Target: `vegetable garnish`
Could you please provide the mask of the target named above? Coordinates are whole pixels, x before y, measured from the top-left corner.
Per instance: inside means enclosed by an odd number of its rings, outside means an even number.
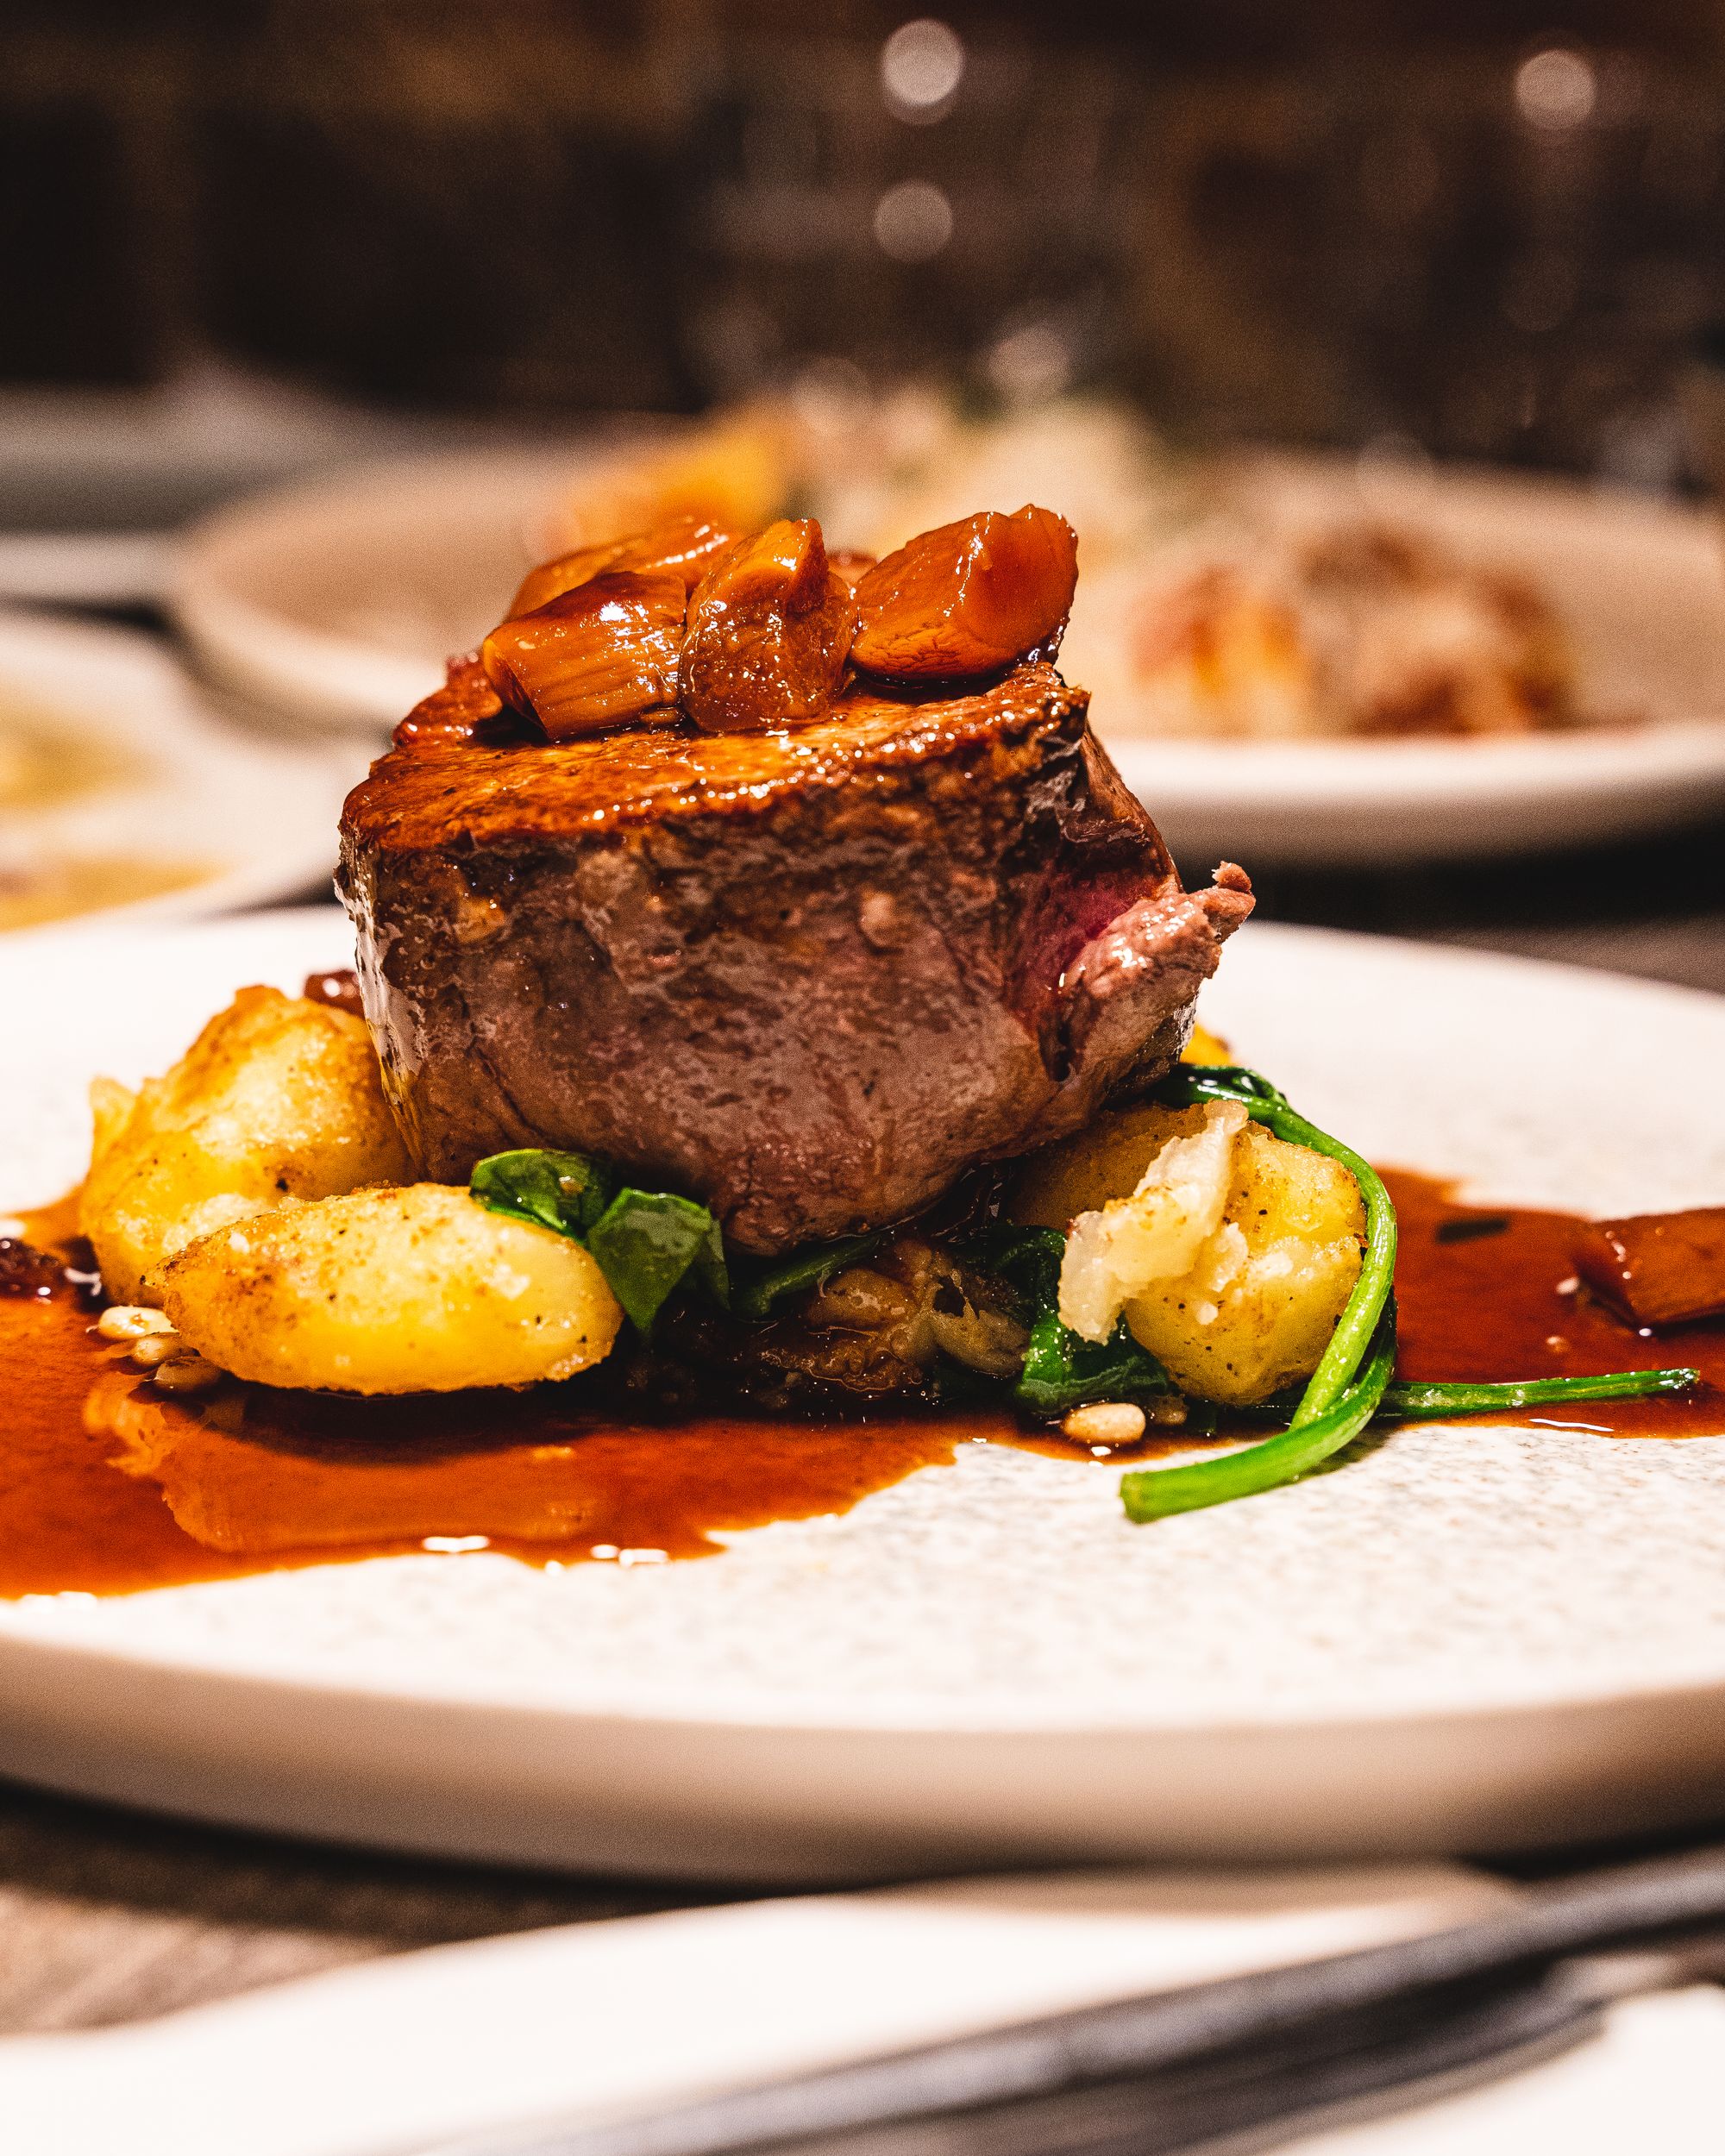
[[[620,1191],[586,1236],[586,1245],[629,1318],[642,1335],[649,1335],[659,1310],[686,1274],[692,1272],[722,1304],[729,1289],[718,1225],[708,1208],[677,1195],[628,1188]]]
[[[1320,1413],[1279,1436],[1219,1458],[1172,1468],[1135,1472],[1123,1476],[1120,1492],[1129,1519],[1140,1523],[1256,1494],[1304,1475],[1360,1435],[1377,1413],[1395,1363],[1394,1305],[1386,1309],[1361,1372]]]
[[[1683,1393],[1700,1382],[1700,1370],[1691,1368],[1665,1369],[1501,1383],[1458,1382],[1395,1383],[1387,1388],[1379,1412],[1383,1418],[1431,1420],[1547,1404],[1669,1395]]]
[[[1679,1395],[1701,1382],[1699,1369],[1682,1367],[1517,1382],[1431,1381],[1394,1382],[1386,1387],[1378,1411],[1378,1420],[1438,1420],[1554,1403]],[[1298,1398],[1292,1395],[1275,1396],[1235,1413],[1284,1420],[1292,1413]]]
[[[888,1232],[884,1230],[799,1251],[790,1257],[735,1278],[731,1307],[741,1316],[765,1317],[776,1304],[803,1290],[822,1285],[832,1274],[870,1255],[885,1238]]]
[[[1362,1157],[1300,1115],[1270,1082],[1245,1067],[1182,1066],[1157,1089],[1159,1097],[1180,1106],[1207,1099],[1234,1099],[1276,1136],[1336,1158],[1354,1175],[1367,1211],[1366,1244],[1358,1280],[1313,1376],[1291,1411],[1287,1432],[1218,1458],[1129,1474],[1121,1482],[1122,1501],[1130,1518],[1141,1522],[1252,1495],[1300,1477],[1349,1444],[1377,1418],[1435,1418],[1543,1404],[1679,1393],[1697,1381],[1697,1370],[1678,1369],[1502,1383],[1393,1383],[1396,1324],[1393,1286],[1397,1232],[1394,1206],[1381,1179]]]
[[[1033,1325],[1020,1376],[1014,1388],[1015,1397],[1035,1412],[1047,1415],[1063,1415],[1073,1408],[1100,1401],[1137,1401],[1172,1391],[1171,1381],[1161,1363],[1134,1339],[1122,1320],[1107,1343],[1089,1344],[1062,1323],[1056,1310],[1043,1311]]]
[[[1304,1391],[1234,1411],[1286,1421],[1283,1432],[1217,1457],[1126,1474],[1120,1492],[1128,1517],[1143,1522],[1258,1494],[1306,1476],[1380,1420],[1431,1420],[1543,1406],[1681,1393],[1699,1381],[1695,1369],[1671,1369],[1496,1383],[1395,1381],[1396,1214],[1387,1188],[1366,1160],[1299,1113],[1271,1082],[1245,1067],[1181,1065],[1157,1088],[1156,1098],[1171,1107],[1233,1100],[1278,1138],[1337,1160],[1356,1182],[1366,1211],[1364,1248],[1355,1283]],[[663,1304],[687,1277],[743,1319],[764,1319],[787,1301],[869,1257],[892,1232],[885,1230],[728,1270],[720,1232],[710,1209],[682,1196],[623,1187],[609,1164],[576,1153],[526,1149],[491,1156],[474,1169],[471,1194],[487,1208],[549,1228],[586,1246],[637,1331],[647,1338]],[[1058,1285],[1068,1238],[1055,1228],[994,1224],[953,1244],[956,1256],[1015,1290],[1030,1337],[1009,1397],[1026,1413],[1049,1420],[1098,1401],[1145,1402],[1176,1393],[1171,1376],[1120,1320],[1107,1341],[1090,1343],[1061,1322]],[[941,1396],[975,1395],[1004,1382],[980,1378],[954,1364],[936,1375]],[[1191,1402],[1193,1434],[1216,1427],[1216,1413],[1201,1400]]]
[[[996,1225],[961,1244],[961,1254],[1018,1290],[1031,1307],[1031,1334],[1013,1396],[1033,1413],[1053,1418],[1096,1401],[1138,1401],[1172,1391],[1172,1382],[1160,1362],[1134,1339],[1122,1320],[1105,1343],[1090,1343],[1066,1326],[1058,1315],[1058,1283],[1066,1238],[1054,1229]]]
[[[581,1241],[602,1216],[617,1191],[617,1177],[605,1164],[579,1153],[539,1149],[505,1151],[480,1160],[471,1171],[470,1194],[490,1210],[534,1223]]]
[[[640,1335],[649,1336],[661,1307],[687,1275],[692,1274],[721,1305],[729,1300],[728,1278],[718,1224],[709,1209],[681,1196],[618,1187],[614,1169],[583,1154],[527,1148],[490,1156],[474,1165],[469,1186],[472,1197],[490,1210],[547,1227],[586,1246],[618,1301]]]

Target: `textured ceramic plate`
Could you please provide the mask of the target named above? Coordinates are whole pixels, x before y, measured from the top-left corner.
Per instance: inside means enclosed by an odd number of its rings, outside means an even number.
[[[1366,475],[1344,460],[1263,459],[1245,468],[1245,491],[1295,515],[1378,517],[1445,538],[1471,559],[1528,571],[1555,603],[1578,650],[1589,709],[1637,724],[1593,725],[1559,734],[1471,742],[1209,743],[1136,738],[1129,708],[1099,700],[1095,723],[1182,860],[1201,870],[1233,851],[1259,863],[1418,860],[1521,849],[1640,832],[1705,815],[1725,799],[1725,561],[1712,516],[1569,483],[1452,472],[1421,476]],[[481,636],[538,548],[549,505],[568,487],[582,451],[559,457],[442,456],[361,470],[260,497],[212,518],[184,548],[174,601],[181,624],[210,676],[245,700],[309,722],[387,728],[441,680],[443,658]]]
[[[1042,1857],[1465,1849],[1685,1815],[1725,1797],[1725,1442],[1623,1440],[1556,1430],[1435,1429],[1400,1432],[1345,1470],[1237,1506],[1134,1529],[1120,1514],[1115,1470],[980,1447],[829,1518],[750,1531],[703,1563],[537,1571],[492,1554],[375,1560],[112,1599],[43,1598],[0,1607],[0,1771],[86,1791],[285,1828],[555,1863],[805,1877]],[[1232,947],[1205,1013],[1314,1116],[1380,1160],[1462,1175],[1480,1196],[1617,1211],[1725,1200],[1725,1125],[1713,1076],[1725,1065],[1725,1001],[1594,975],[1369,939],[1252,926]],[[236,985],[259,978],[288,984],[348,952],[346,927],[332,911],[0,951],[0,1200],[45,1199],[80,1171],[88,1075],[159,1069]]]
[[[326,882],[334,865],[334,828],[344,792],[363,768],[363,751],[341,755],[324,743],[296,745],[220,723],[203,708],[169,653],[156,641],[128,631],[18,613],[0,613],[0,923],[28,916],[27,900],[78,905],[78,912],[48,924],[53,931],[121,918],[158,919],[221,912],[297,895]]]

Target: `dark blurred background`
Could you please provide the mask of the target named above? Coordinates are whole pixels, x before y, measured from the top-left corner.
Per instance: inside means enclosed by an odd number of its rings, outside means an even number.
[[[1170,441],[1201,449],[1246,440],[1544,468],[1662,494],[1701,493],[1725,454],[1725,0],[1077,0],[986,7],[739,0],[3,0],[0,55],[0,588],[10,600],[92,605],[157,628],[162,534],[237,492],[377,452],[573,438],[596,415],[694,411],[764,388],[837,396],[913,376],[957,383],[981,407],[1096,387],[1138,399]],[[1659,842],[1383,876],[1266,870],[1264,907],[1286,917],[1459,937],[1725,987],[1725,825],[1684,847]]]
[[[135,388],[232,367],[372,404],[545,419],[598,410],[687,410],[813,366],[883,375],[949,364],[982,394],[1095,383],[1138,392],[1177,438],[1423,445],[1436,453],[1591,472],[1659,489],[1690,481],[1676,390],[1698,329],[1725,308],[1725,9],[1700,0],[1211,1],[1196,7],[1097,0],[946,9],[906,29],[906,7],[779,5],[767,0],[10,0],[0,22],[0,385]]]

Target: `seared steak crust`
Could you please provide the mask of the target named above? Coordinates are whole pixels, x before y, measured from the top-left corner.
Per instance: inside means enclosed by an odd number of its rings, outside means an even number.
[[[403,1132],[427,1175],[462,1180],[479,1156],[514,1145],[549,1144],[606,1155],[645,1186],[679,1188],[709,1203],[740,1247],[766,1254],[895,1221],[930,1201],[976,1161],[1013,1154],[1079,1127],[1108,1094],[1158,1075],[1184,1044],[1197,987],[1251,900],[1237,869],[1197,896],[1183,893],[1157,830],[1087,730],[1086,699],[1044,665],[1025,665],[978,693],[942,698],[851,692],[827,719],[787,735],[618,733],[549,746],[428,741],[386,755],[348,799],[340,887],[357,926],[365,1004]]]

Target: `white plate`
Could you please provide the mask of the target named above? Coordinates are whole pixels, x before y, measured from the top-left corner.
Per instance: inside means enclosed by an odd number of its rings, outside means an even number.
[[[540,532],[555,499],[577,479],[584,464],[617,441],[615,430],[567,447],[398,458],[258,493],[198,523],[183,539],[171,599],[179,624],[207,678],[231,695],[311,724],[387,730],[442,680],[445,658],[473,646],[495,624],[528,565],[545,554]]]
[[[1364,510],[1447,536],[1471,558],[1528,569],[1559,607],[1579,649],[1590,708],[1646,715],[1648,724],[1490,741],[1208,744],[1134,738],[1127,712],[1098,707],[1097,726],[1182,859],[1197,868],[1226,856],[1263,863],[1386,862],[1507,851],[1625,836],[1700,817],[1725,803],[1725,570],[1716,520],[1703,513],[1563,482],[1448,471],[1422,478],[1360,474],[1352,461],[1263,458],[1244,467],[1243,484],[1274,505],[1345,516]],[[534,553],[549,505],[580,473],[582,449],[565,454],[405,460],[253,498],[198,529],[183,549],[175,601],[180,623],[211,678],[247,699],[314,722],[386,728],[442,680],[442,661],[490,628]]]
[[[171,655],[157,642],[126,630],[0,611],[0,705],[20,707],[56,734],[76,736],[113,760],[112,780],[44,807],[8,811],[0,862],[116,855],[166,865],[199,864],[200,871],[189,884],[158,895],[20,932],[34,937],[82,931],[97,921],[158,919],[221,912],[299,894],[326,881],[334,867],[336,824],[345,790],[364,772],[364,752],[277,743],[216,719],[201,706]]]
[[[109,1599],[43,1598],[0,1606],[0,1771],[78,1790],[279,1828],[551,1864],[798,1877],[1062,1857],[1302,1855],[1467,1849],[1676,1819],[1716,1807],[1725,1790],[1725,1444],[1442,1427],[1400,1432],[1342,1471],[1232,1507],[1135,1528],[1120,1513],[1116,1470],[980,1447],[832,1517],[738,1533],[724,1554],[698,1564],[537,1570],[492,1554],[373,1560]],[[1587,973],[1364,938],[1255,926],[1233,943],[1205,1013],[1313,1114],[1380,1159],[1465,1175],[1484,1195],[1615,1210],[1725,1200],[1725,1125],[1709,1075],[1725,1066],[1725,1000]],[[88,1075],[158,1070],[237,983],[292,983],[349,949],[333,911],[0,951],[0,1201],[41,1200],[80,1172]]]
[[[1437,535],[1469,560],[1528,572],[1559,612],[1578,656],[1583,704],[1604,721],[1634,716],[1643,724],[1593,724],[1559,732],[1468,740],[1216,743],[1138,738],[1100,708],[1095,719],[1125,776],[1150,806],[1177,855],[1194,872],[1224,856],[1264,864],[1387,863],[1496,854],[1628,837],[1703,818],[1725,805],[1725,535],[1716,515],[1568,482],[1453,470],[1421,474],[1366,472],[1340,461],[1266,457],[1242,467],[1241,486],[1275,517],[1320,520],[1367,515]]]

